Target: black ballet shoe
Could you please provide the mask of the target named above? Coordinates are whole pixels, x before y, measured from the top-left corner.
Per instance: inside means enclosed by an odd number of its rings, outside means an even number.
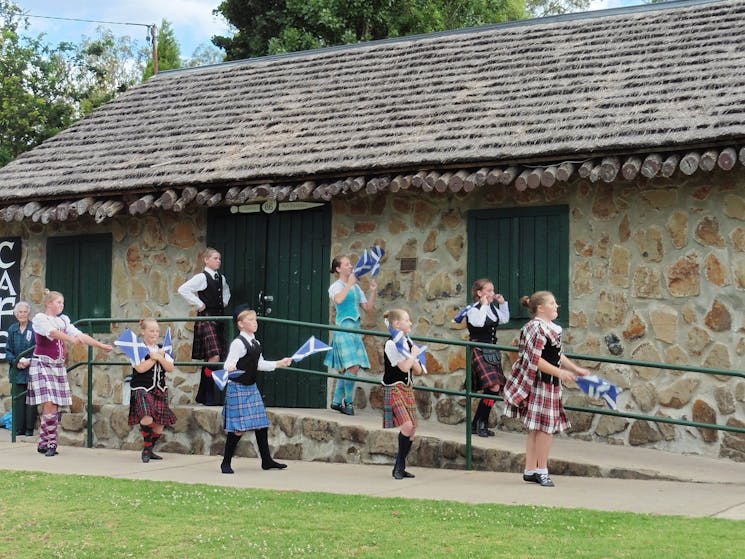
[[[221,463],[220,469],[221,467],[221,472],[224,474],[232,474],[235,472],[234,471],[230,465],[222,464]]]
[[[262,463],[262,470],[279,469],[283,469],[287,468],[287,465],[282,463],[278,463],[278,462],[272,460],[272,461],[266,463]]]

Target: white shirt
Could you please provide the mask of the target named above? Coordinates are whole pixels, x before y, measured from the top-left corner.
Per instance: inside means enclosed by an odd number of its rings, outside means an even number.
[[[247,351],[245,345],[240,339],[236,338],[231,342],[228,354],[224,366],[225,370],[229,372],[236,370],[237,362],[246,355]],[[262,354],[260,354],[257,369],[261,371],[272,371],[276,369],[276,361],[269,361],[264,359]],[[255,337],[244,332],[239,334],[251,345]]]
[[[207,288],[207,280],[204,273],[199,273],[178,287],[178,293],[191,305],[201,309],[205,304],[199,299],[198,292]],[[224,275],[221,274],[222,282],[222,287],[223,305],[226,307],[230,299],[230,290]],[[208,273],[212,278],[217,271],[205,266],[204,271]]]
[[[47,337],[53,341],[49,334],[54,330],[58,330],[63,332],[72,337],[76,337],[83,333],[73,325],[72,325],[68,316],[63,314],[58,316],[51,316],[45,313],[37,313],[32,320],[32,324],[34,332]]]
[[[491,309],[491,305],[482,305],[478,308],[474,306],[467,313],[468,323],[475,327],[480,327],[484,326],[487,317],[496,322],[498,317],[499,324],[505,324],[509,321],[510,315],[507,301],[497,306],[497,317]]]

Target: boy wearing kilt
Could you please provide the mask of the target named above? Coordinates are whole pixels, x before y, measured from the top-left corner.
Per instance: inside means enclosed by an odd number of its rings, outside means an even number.
[[[73,325],[67,315],[62,314],[64,309],[64,296],[59,292],[45,290],[44,305],[46,311],[35,314],[32,322],[35,339],[35,348],[29,368],[29,383],[26,403],[30,405],[43,405],[40,426],[40,434],[37,450],[49,458],[57,454],[58,439],[57,432],[59,420],[59,407],[72,405],[72,396],[67,377],[66,364],[66,342],[83,344],[93,346],[108,352],[112,351],[112,346],[101,342],[82,332]]]
[[[261,460],[263,470],[287,468],[286,464],[278,463],[272,459],[268,443],[268,432],[269,422],[261,394],[256,385],[257,371],[272,371],[279,367],[288,367],[293,360],[289,357],[276,361],[268,361],[263,358],[261,346],[255,336],[258,326],[256,313],[247,305],[242,305],[236,308],[234,316],[238,328],[240,332],[237,338],[231,343],[225,363],[226,372],[241,371],[241,375],[229,379],[226,385],[226,394],[223,412],[224,427],[227,435],[221,470],[223,474],[234,474],[231,462],[240,438],[247,431],[254,431]]]
[[[406,459],[412,445],[417,424],[416,415],[416,405],[412,383],[412,374],[419,375],[423,374],[423,369],[417,357],[421,350],[418,346],[414,345],[408,337],[412,328],[412,323],[408,313],[401,309],[392,309],[384,314],[385,321],[391,332],[400,331],[406,337],[399,343],[406,344],[401,349],[392,338],[386,341],[384,349],[384,359],[385,369],[382,383],[385,388],[384,401],[383,428],[399,427],[398,450],[392,474],[394,479],[414,478],[414,475],[406,471]]]
[[[539,291],[528,297],[521,297],[521,304],[529,309],[532,319],[521,329],[517,359],[513,366],[511,376],[504,387],[505,413],[506,417],[520,417],[529,432],[526,445],[525,470],[523,476],[524,481],[537,483],[544,487],[553,487],[554,484],[549,475],[547,464],[554,433],[565,431],[570,425],[563,407],[561,381],[575,380],[577,375],[584,376],[589,374],[588,370],[578,366],[567,357],[561,355],[561,327],[553,322],[558,316],[558,307],[554,295],[547,291]]]
[[[141,458],[144,463],[154,460],[162,460],[161,456],[153,452],[154,445],[160,437],[165,426],[175,425],[177,418],[168,405],[166,374],[174,371],[174,361],[158,343],[160,328],[156,320],[152,318],[147,318],[140,321],[142,338],[150,353],[140,363],[134,366],[131,383],[131,395],[128,422],[130,426],[139,424],[144,443]]]

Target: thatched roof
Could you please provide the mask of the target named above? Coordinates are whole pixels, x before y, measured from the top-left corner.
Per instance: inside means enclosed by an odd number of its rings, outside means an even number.
[[[450,166],[456,169],[532,162],[536,164],[606,155],[639,154],[732,145],[737,149],[745,142],[745,0],[676,3],[552,18],[250,60],[158,75],[128,92],[0,170],[0,187],[5,203],[109,195],[122,192],[157,193],[167,188],[239,186],[322,180]]]

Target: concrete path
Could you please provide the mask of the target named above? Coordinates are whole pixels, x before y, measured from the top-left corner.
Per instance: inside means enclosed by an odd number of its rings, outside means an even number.
[[[363,465],[294,461],[289,461],[287,470],[261,471],[258,459],[234,458],[235,475],[224,475],[219,472],[220,457],[162,453],[165,460],[143,464],[139,452],[62,446],[58,456],[48,458],[36,452],[35,438],[19,437],[16,443],[11,443],[9,431],[0,428],[0,469],[103,476],[136,480],[144,479],[236,487],[391,497],[448,500],[472,503],[497,503],[558,507],[745,520],[745,464],[661,452],[562,439],[556,440],[551,457],[571,456],[600,464],[623,463],[651,473],[667,469],[679,481],[572,477],[552,475],[557,487],[547,488],[523,482],[520,474],[415,468],[408,468],[417,478],[398,481],[392,479],[390,465]],[[500,432],[489,444],[512,445],[525,440],[519,435]],[[352,423],[368,421],[363,417],[341,418]],[[316,410],[320,414],[329,414],[324,410]]]

